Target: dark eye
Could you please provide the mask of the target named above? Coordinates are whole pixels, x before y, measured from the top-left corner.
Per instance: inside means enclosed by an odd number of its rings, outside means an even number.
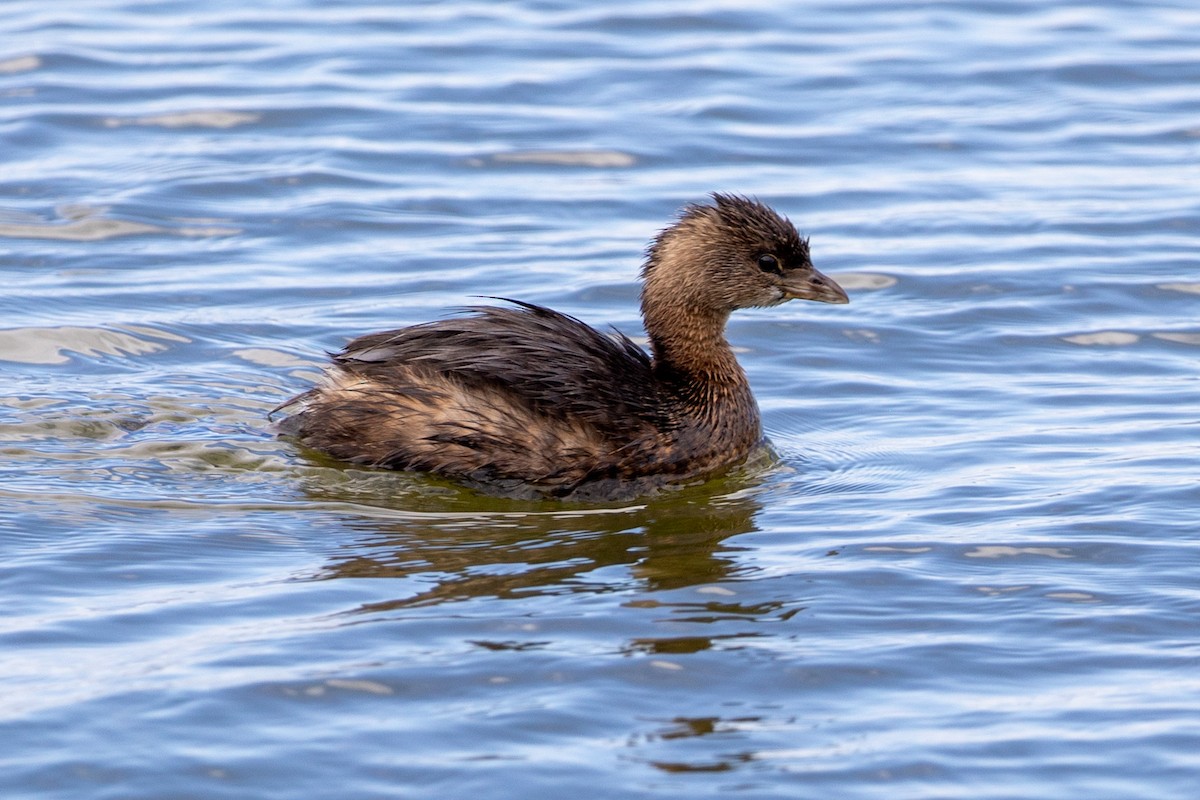
[[[760,269],[765,272],[778,273],[781,271],[780,263],[774,255],[768,254],[764,254],[759,257],[757,263]]]

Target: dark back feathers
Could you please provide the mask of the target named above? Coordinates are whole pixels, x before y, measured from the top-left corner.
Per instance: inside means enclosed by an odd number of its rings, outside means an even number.
[[[662,430],[668,426],[667,411],[654,379],[650,358],[643,349],[615,330],[609,336],[570,316],[530,303],[499,298],[517,307],[467,307],[466,315],[358,337],[333,357],[335,362],[349,371],[387,383],[397,370],[415,370],[451,376],[467,386],[492,386],[522,399],[537,411],[555,419],[582,419],[607,435],[623,438],[650,426]]]

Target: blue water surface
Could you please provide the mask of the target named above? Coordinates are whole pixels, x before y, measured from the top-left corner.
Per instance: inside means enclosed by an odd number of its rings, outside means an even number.
[[[1200,775],[1200,7],[1187,0],[927,2],[539,1],[485,2],[5,0],[0,22],[0,795],[17,798],[821,798],[1194,798]],[[344,468],[273,436],[266,411],[313,381],[325,356],[356,334],[433,319],[484,294],[523,298],[640,336],[637,273],[645,244],[683,206],[715,190],[752,194],[790,216],[811,239],[815,263],[849,289],[848,307],[794,303],[735,315],[728,333],[754,386],[775,452],[717,480],[627,504],[579,505],[494,499],[424,476]]]

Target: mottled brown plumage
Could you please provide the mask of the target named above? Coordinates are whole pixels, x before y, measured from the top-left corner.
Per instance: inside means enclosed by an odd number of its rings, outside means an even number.
[[[842,289],[812,267],[807,243],[787,220],[758,202],[736,196],[713,195],[713,205],[692,205],[650,245],[642,272],[642,311],[653,357],[621,334],[603,334],[578,320],[543,307],[512,300],[510,307],[476,307],[463,316],[360,337],[336,355],[321,384],[278,407],[298,409],[279,426],[304,444],[345,461],[395,469],[428,471],[508,494],[592,499],[636,496],[666,484],[705,476],[742,461],[762,440],[759,413],[746,378],[723,334],[730,312],[740,308],[775,305],[795,298],[837,303],[848,301]]]

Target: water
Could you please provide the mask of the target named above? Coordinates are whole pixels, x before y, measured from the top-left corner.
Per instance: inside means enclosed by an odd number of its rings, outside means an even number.
[[[8,0],[0,10],[0,370],[0,781],[5,799],[390,797],[1191,798],[1200,779],[1200,438],[1200,13],[1191,2],[753,3],[740,2],[274,3]],[[636,272],[643,246],[681,205],[716,190],[756,194],[811,234],[815,261],[850,289],[850,306],[789,305],[737,315],[729,331],[754,385],[777,456],[723,479],[638,503],[577,506],[486,499],[441,481],[317,463],[269,433],[265,411],[312,380],[323,355],[356,334],[427,320],[483,294],[521,297],[638,335]]]

